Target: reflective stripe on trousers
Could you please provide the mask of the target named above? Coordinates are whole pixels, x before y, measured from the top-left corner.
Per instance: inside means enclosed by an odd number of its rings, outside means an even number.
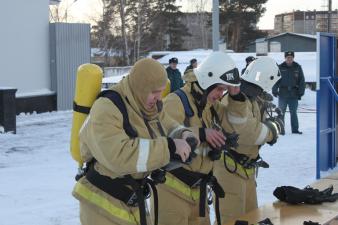
[[[82,184],[78,182],[75,186],[74,191],[76,193],[91,203],[103,209],[111,215],[127,222],[133,224],[137,225],[140,221],[139,217],[139,213],[136,214],[135,217],[128,211],[117,207],[113,204],[107,199],[103,197],[92,191]],[[136,216],[136,220],[135,222],[135,218]]]
[[[196,201],[197,200],[198,200],[200,195],[200,191],[199,188],[195,188],[193,189],[191,188],[187,185],[183,183],[178,179],[171,175],[167,173],[165,185],[166,185],[174,189],[179,192],[180,192],[189,198],[190,198]]]

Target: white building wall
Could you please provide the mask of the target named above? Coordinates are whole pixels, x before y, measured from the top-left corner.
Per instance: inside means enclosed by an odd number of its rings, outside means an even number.
[[[50,89],[51,83],[50,79],[49,54],[49,0],[7,0],[1,1],[0,14],[0,87],[14,87],[18,89],[17,94],[24,95],[33,92],[45,92]]]

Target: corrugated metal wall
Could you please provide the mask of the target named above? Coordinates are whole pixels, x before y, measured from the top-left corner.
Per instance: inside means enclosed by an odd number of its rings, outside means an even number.
[[[50,57],[51,79],[51,89],[57,93],[57,110],[67,110],[72,109],[76,78],[76,72],[79,65],[86,63],[90,63],[90,25],[88,24],[51,23],[50,26]]]
[[[316,39],[309,38],[292,35],[280,35],[282,36],[272,37],[267,40],[269,43],[274,42],[279,42],[281,45],[281,51],[283,52],[287,51],[304,52],[312,52],[316,51]],[[247,47],[246,51],[249,52],[256,52],[256,43],[250,43]]]
[[[304,52],[312,52],[316,51],[316,39],[306,38],[298,36],[292,35],[281,35],[283,36],[274,37],[269,39],[269,42],[274,41],[280,42],[281,44],[281,51],[283,52],[287,51]]]

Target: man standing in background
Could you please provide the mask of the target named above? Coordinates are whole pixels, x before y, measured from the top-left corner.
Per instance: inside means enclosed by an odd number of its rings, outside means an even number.
[[[197,67],[197,60],[194,58],[190,60],[190,62],[189,66],[187,66],[185,71],[184,74],[189,70],[193,69]]]
[[[170,80],[171,85],[170,92],[173,92],[178,89],[182,87],[183,87],[183,80],[182,80],[180,71],[177,69],[178,59],[174,57],[174,58],[169,59],[169,65],[166,69],[169,81]]]
[[[242,69],[241,74],[242,75],[243,75],[246,69],[251,62],[255,60],[255,57],[251,56],[249,56],[244,60],[246,61],[246,65],[245,68]]]
[[[290,112],[292,133],[297,134],[303,134],[299,130],[298,116],[297,115],[298,102],[304,94],[305,90],[305,80],[302,68],[298,63],[293,60],[295,55],[293,51],[286,51],[285,54],[285,62],[279,65],[280,70],[282,78],[273,86],[272,91],[273,94],[276,98],[278,95],[278,104],[283,113],[283,120],[284,118],[285,112],[288,105]]]

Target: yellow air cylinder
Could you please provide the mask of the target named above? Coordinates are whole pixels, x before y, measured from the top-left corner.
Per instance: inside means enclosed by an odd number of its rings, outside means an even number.
[[[88,115],[90,109],[96,99],[98,95],[101,91],[103,72],[101,68],[94,64],[83,64],[78,67],[77,74],[75,92],[73,117],[71,135],[71,145],[70,149],[73,159],[77,161],[82,168],[83,163],[80,152],[79,139],[79,132],[82,125]]]
[[[171,85],[170,84],[170,80],[168,79],[167,81],[165,90],[162,92],[162,99],[166,97],[170,92]]]

